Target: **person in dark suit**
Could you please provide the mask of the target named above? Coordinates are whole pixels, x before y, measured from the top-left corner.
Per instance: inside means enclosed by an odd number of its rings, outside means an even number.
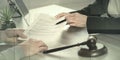
[[[120,33],[120,0],[97,0],[92,4],[91,4],[87,7],[85,7],[85,8],[81,10],[75,11],[68,13],[61,13],[56,16],[58,18],[63,17],[61,16],[65,16],[66,19],[68,24],[71,26],[80,27],[87,27],[89,33],[105,33],[116,34]]]

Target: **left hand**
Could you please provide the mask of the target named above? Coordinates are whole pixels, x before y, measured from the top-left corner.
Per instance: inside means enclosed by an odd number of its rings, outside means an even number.
[[[87,16],[79,13],[72,13],[65,16],[65,17],[67,21],[67,22],[70,26],[81,27],[86,27]]]
[[[22,43],[18,44],[18,46],[21,46],[25,54],[25,56],[30,56],[36,54],[40,52],[42,52],[48,49],[48,47],[43,41],[34,39],[30,39],[26,41],[25,41]]]
[[[7,36],[7,37],[11,38],[12,37],[16,37],[27,38],[27,36],[23,34],[24,30],[25,29],[8,29],[6,30],[5,31],[5,32]]]
[[[25,29],[18,29],[14,28],[16,29],[9,29],[5,30],[5,36],[3,38],[4,41],[8,43],[13,43],[17,42],[17,38],[19,37],[23,38],[27,38],[27,36],[23,34],[24,30]]]

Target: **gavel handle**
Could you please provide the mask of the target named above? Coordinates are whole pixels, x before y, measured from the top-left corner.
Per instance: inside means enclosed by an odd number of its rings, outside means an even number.
[[[48,50],[43,52],[45,54],[46,54],[59,51],[66,49],[71,48],[76,46],[85,45],[85,42],[81,43],[80,43],[72,45],[61,47]]]

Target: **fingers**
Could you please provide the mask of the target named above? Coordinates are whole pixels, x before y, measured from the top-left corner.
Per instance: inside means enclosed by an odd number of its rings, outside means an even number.
[[[74,23],[76,18],[75,18],[73,14],[70,14],[65,17],[67,21],[67,25],[68,23],[69,25]]]
[[[7,36],[10,37],[17,37],[18,36],[22,38],[27,38],[27,36],[22,33],[26,30],[22,29],[7,29],[6,32]]]
[[[18,29],[19,31],[24,32],[26,30],[22,29]]]
[[[76,24],[75,23],[71,23],[68,25],[72,26],[76,26]]]
[[[39,47],[47,47],[47,45],[43,42],[42,41],[38,41]]]
[[[14,35],[17,35],[22,38],[26,38],[28,37],[24,34],[22,33],[26,30],[22,29],[16,29],[15,32],[16,34]]]
[[[48,47],[45,43],[41,42],[41,44],[39,46],[39,51],[42,52],[48,49]]]
[[[78,13],[71,13],[73,14],[67,13],[60,13],[62,14],[58,14],[56,17],[57,19],[62,17],[65,16],[66,21],[67,19],[67,24],[71,25],[69,26],[74,26],[79,25],[76,23],[80,21],[77,21],[78,16],[77,18],[77,16],[80,14]]]
[[[7,31],[19,31],[24,32],[26,30],[22,29],[12,28],[14,29],[7,29]]]
[[[66,16],[67,24],[69,24],[71,26],[76,26],[76,17],[73,17],[76,15],[73,14],[69,14],[71,15]]]
[[[68,24],[71,26],[80,27],[86,27],[86,23],[87,17],[88,16],[77,13],[73,13],[71,14],[67,14],[69,15],[65,16],[67,23]]]
[[[55,16],[57,19],[58,19],[69,14],[70,13],[61,13]]]
[[[42,52],[48,49],[48,47],[44,42],[40,41],[39,42],[40,46],[39,44],[39,51]]]
[[[30,39],[18,45],[21,45],[23,48],[25,52],[26,56],[30,56],[36,54],[40,52],[42,52],[48,49],[47,45],[43,42],[40,40],[32,39]]]
[[[19,30],[16,35],[17,35],[22,38],[27,38],[27,36],[21,32]]]
[[[30,39],[28,40],[32,43],[30,44],[36,44],[36,46],[41,47],[47,47],[47,46],[43,41],[34,39]]]
[[[32,43],[36,45],[34,46],[37,46],[39,48],[39,52],[42,52],[48,49],[48,47],[45,43],[40,40],[38,40],[32,39],[31,41],[35,43]]]
[[[39,50],[41,52],[45,51],[49,48],[47,47],[40,47]]]
[[[23,32],[23,30],[16,30],[15,33],[14,37],[15,36],[23,38],[27,38],[27,37]]]

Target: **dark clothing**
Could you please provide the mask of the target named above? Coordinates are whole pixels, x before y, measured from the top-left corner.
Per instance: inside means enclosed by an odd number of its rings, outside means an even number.
[[[108,10],[107,7],[108,9],[109,0],[96,0],[95,2],[87,7],[84,8],[84,9],[72,12],[72,13],[77,12],[88,16],[87,23],[87,28],[89,33],[102,33],[115,34],[119,34],[120,32],[120,17],[118,18],[109,17],[111,16],[108,14]],[[101,15],[105,14],[106,13],[110,16],[108,17],[101,17]]]

